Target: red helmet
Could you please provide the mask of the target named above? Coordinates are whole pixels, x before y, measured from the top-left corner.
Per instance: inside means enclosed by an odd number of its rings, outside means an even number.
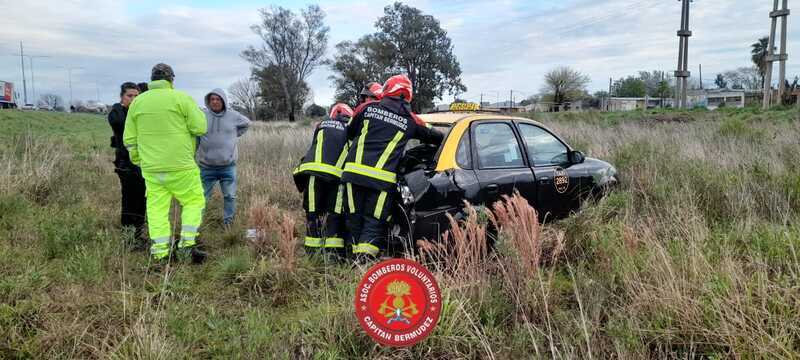
[[[363,88],[359,95],[363,97],[373,97],[379,100],[382,96],[382,91],[383,85],[376,82],[370,82]]]
[[[331,119],[335,119],[340,115],[344,115],[348,117],[352,117],[354,114],[353,110],[347,105],[342,103],[336,103],[331,109],[330,113],[330,117]]]
[[[412,100],[413,95],[412,84],[408,77],[405,75],[396,75],[389,78],[385,83],[382,90],[382,96],[402,96],[409,104]]]

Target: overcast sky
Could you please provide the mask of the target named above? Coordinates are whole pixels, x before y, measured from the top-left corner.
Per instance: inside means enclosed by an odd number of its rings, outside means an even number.
[[[176,73],[176,87],[185,90],[198,100],[214,87],[228,88],[235,80],[249,76],[249,65],[238,55],[247,45],[258,45],[258,40],[248,27],[259,22],[258,8],[274,4],[298,10],[312,1],[220,1],[16,0],[0,0],[0,80],[16,82],[17,91],[22,92],[20,58],[11,56],[19,53],[19,41],[23,41],[26,54],[51,56],[34,59],[36,93],[54,92],[69,100],[67,67],[81,67],[72,74],[74,99],[96,99],[98,91],[101,102],[110,103],[118,101],[118,85],[124,81],[146,81],[152,64],[159,62],[171,63]],[[463,82],[468,87],[467,100],[478,101],[483,92],[486,101],[506,100],[511,89],[521,98],[536,94],[540,88],[544,71],[560,65],[572,66],[591,77],[590,91],[607,89],[609,77],[617,78],[643,70],[675,70],[677,59],[677,30],[680,20],[680,2],[673,0],[621,0],[485,1],[461,0],[439,1],[411,0],[405,2],[439,19],[453,41],[455,53],[463,70]],[[697,0],[692,5],[689,62],[693,77],[698,75],[698,64],[702,64],[704,83],[712,84],[715,73],[750,64],[750,45],[759,37],[768,34],[771,1],[735,0]],[[317,2],[327,14],[326,22],[331,28],[328,57],[333,56],[333,45],[375,31],[374,24],[390,1],[325,0]],[[309,79],[317,104],[329,105],[333,96],[328,68],[318,68]],[[789,19],[788,77],[800,73],[795,49],[800,37],[791,15]],[[29,63],[26,58],[29,98],[32,94]]]

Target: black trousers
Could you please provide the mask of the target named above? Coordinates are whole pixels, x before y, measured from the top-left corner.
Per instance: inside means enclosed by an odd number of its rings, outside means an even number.
[[[307,226],[304,244],[307,248],[319,248],[343,250],[346,246],[345,240],[346,232],[343,215],[344,203],[344,193],[343,188],[338,182],[328,181],[322,178],[314,176],[309,176],[308,183],[303,199],[303,205],[307,219]]]
[[[137,239],[144,239],[146,233],[144,229],[146,209],[146,193],[145,182],[140,170],[137,166],[136,168],[116,168],[115,171],[119,177],[121,188],[121,211],[120,222],[123,227],[133,227]]]
[[[351,234],[352,250],[354,254],[364,254],[378,257],[380,250],[387,248],[386,238],[388,229],[388,222],[391,217],[391,206],[396,195],[393,191],[382,191],[347,183],[346,188],[348,208],[347,224]]]

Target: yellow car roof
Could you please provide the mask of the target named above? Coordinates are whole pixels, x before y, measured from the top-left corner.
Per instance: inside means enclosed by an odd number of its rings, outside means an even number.
[[[463,120],[468,119],[468,121],[492,119],[499,120],[517,120],[535,123],[535,124],[542,125],[538,122],[528,118],[518,117],[495,113],[467,112],[442,112],[438,113],[422,114],[418,116],[427,123],[434,125],[447,125],[451,126]]]

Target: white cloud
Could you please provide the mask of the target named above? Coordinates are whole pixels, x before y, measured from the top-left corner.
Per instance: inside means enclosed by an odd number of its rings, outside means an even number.
[[[259,42],[248,26],[258,22],[257,6],[229,4],[215,7],[160,5],[148,11],[129,12],[129,3],[118,0],[81,0],[57,2],[42,0],[28,0],[3,6],[3,31],[0,40],[0,54],[18,53],[18,41],[24,39],[27,53],[51,55],[50,59],[36,59],[36,93],[56,92],[68,97],[66,71],[58,66],[82,66],[73,76],[75,98],[87,99],[96,97],[95,80],[105,102],[115,101],[118,84],[125,80],[144,81],[149,77],[149,69],[156,62],[167,62],[175,67],[177,85],[199,100],[209,88],[224,87],[249,74],[249,65],[238,55],[245,47]],[[681,7],[677,1],[648,0],[577,0],[553,2],[510,0],[489,3],[475,0],[440,1],[420,0],[405,2],[439,18],[453,40],[455,51],[462,65],[464,82],[470,90],[465,96],[476,101],[483,92],[489,99],[506,97],[510,88],[527,97],[539,89],[543,72],[562,64],[572,66],[593,77],[592,90],[605,89],[609,77],[617,78],[643,70],[675,70],[677,59],[677,31]],[[689,59],[692,73],[696,76],[698,63],[703,63],[704,77],[708,82],[718,72],[749,64],[749,45],[769,31],[769,3],[743,0],[705,0],[693,2]],[[322,0],[321,4],[331,28],[330,56],[335,44],[344,40],[353,40],[374,31],[374,22],[392,2]],[[319,68],[309,80],[318,103],[329,104],[333,94],[327,68]],[[0,79],[14,81],[21,90],[19,58],[0,56]],[[790,16],[789,55],[800,39]],[[790,60],[787,72],[791,77],[800,71]]]

